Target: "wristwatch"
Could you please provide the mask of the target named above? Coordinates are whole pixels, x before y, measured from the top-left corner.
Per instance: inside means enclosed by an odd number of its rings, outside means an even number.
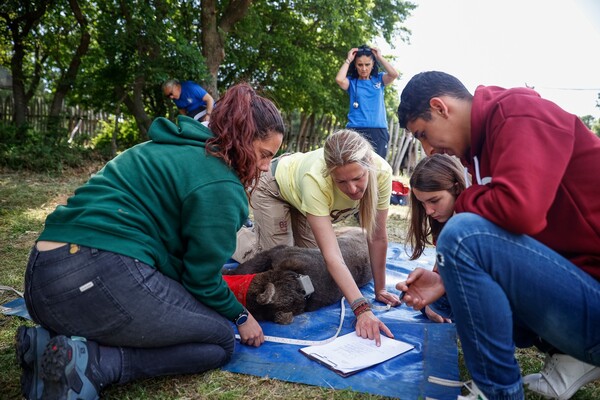
[[[247,322],[249,315],[248,311],[245,307],[244,309],[234,320],[234,324],[235,322],[236,326],[241,326],[245,323]]]

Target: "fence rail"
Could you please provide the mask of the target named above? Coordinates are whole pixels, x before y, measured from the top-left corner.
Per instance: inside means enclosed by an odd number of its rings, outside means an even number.
[[[288,128],[282,144],[282,152],[306,152],[321,147],[327,137],[336,127],[332,117],[325,115],[318,118],[313,114],[297,113],[288,113],[284,115]],[[419,142],[409,132],[400,128],[397,122],[390,121],[389,127],[390,137],[387,160],[392,167],[394,175],[411,173],[417,162],[422,156],[422,150]],[[84,135],[91,138],[97,135],[101,127],[101,122],[109,120],[112,115],[108,113],[86,110],[78,106],[63,108],[60,121],[60,127],[66,129],[71,140],[77,135]],[[46,132],[49,113],[49,105],[43,98],[35,98],[30,101],[27,122],[36,130],[40,132]],[[2,95],[0,99],[0,121],[9,122],[13,120],[14,107],[11,95]]]
[[[74,135],[86,135],[93,138],[101,128],[101,122],[109,120],[110,114],[101,112],[84,109],[78,106],[72,107],[63,107],[61,114],[60,127],[67,130],[71,139]],[[37,131],[44,132],[47,130],[47,125],[49,114],[49,106],[47,101],[41,98],[34,98],[29,102],[28,107],[29,110],[27,118],[28,124]],[[11,95],[7,95],[0,97],[0,121],[5,122],[12,122],[14,114],[14,103]]]

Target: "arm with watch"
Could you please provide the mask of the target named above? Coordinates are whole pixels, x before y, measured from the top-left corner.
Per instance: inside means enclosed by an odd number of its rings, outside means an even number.
[[[256,320],[248,311],[244,306],[243,311],[232,321],[236,324],[240,337],[240,343],[247,345],[257,347],[264,343],[264,335],[262,329]]]

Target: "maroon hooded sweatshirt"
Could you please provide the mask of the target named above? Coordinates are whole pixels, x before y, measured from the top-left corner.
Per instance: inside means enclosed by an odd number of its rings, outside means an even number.
[[[575,115],[568,113],[555,104],[540,97],[535,91],[523,88],[509,89],[479,86],[474,93],[471,115],[471,149],[463,160],[473,177],[474,185],[460,195],[456,203],[456,212],[473,212],[514,233],[529,235],[557,252],[600,281],[600,140]]]

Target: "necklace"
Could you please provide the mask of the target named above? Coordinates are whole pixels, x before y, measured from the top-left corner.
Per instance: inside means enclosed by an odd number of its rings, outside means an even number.
[[[360,104],[359,102],[358,91],[358,79],[357,79],[353,81],[354,85],[354,100],[355,100],[352,105],[355,109],[359,108]]]

